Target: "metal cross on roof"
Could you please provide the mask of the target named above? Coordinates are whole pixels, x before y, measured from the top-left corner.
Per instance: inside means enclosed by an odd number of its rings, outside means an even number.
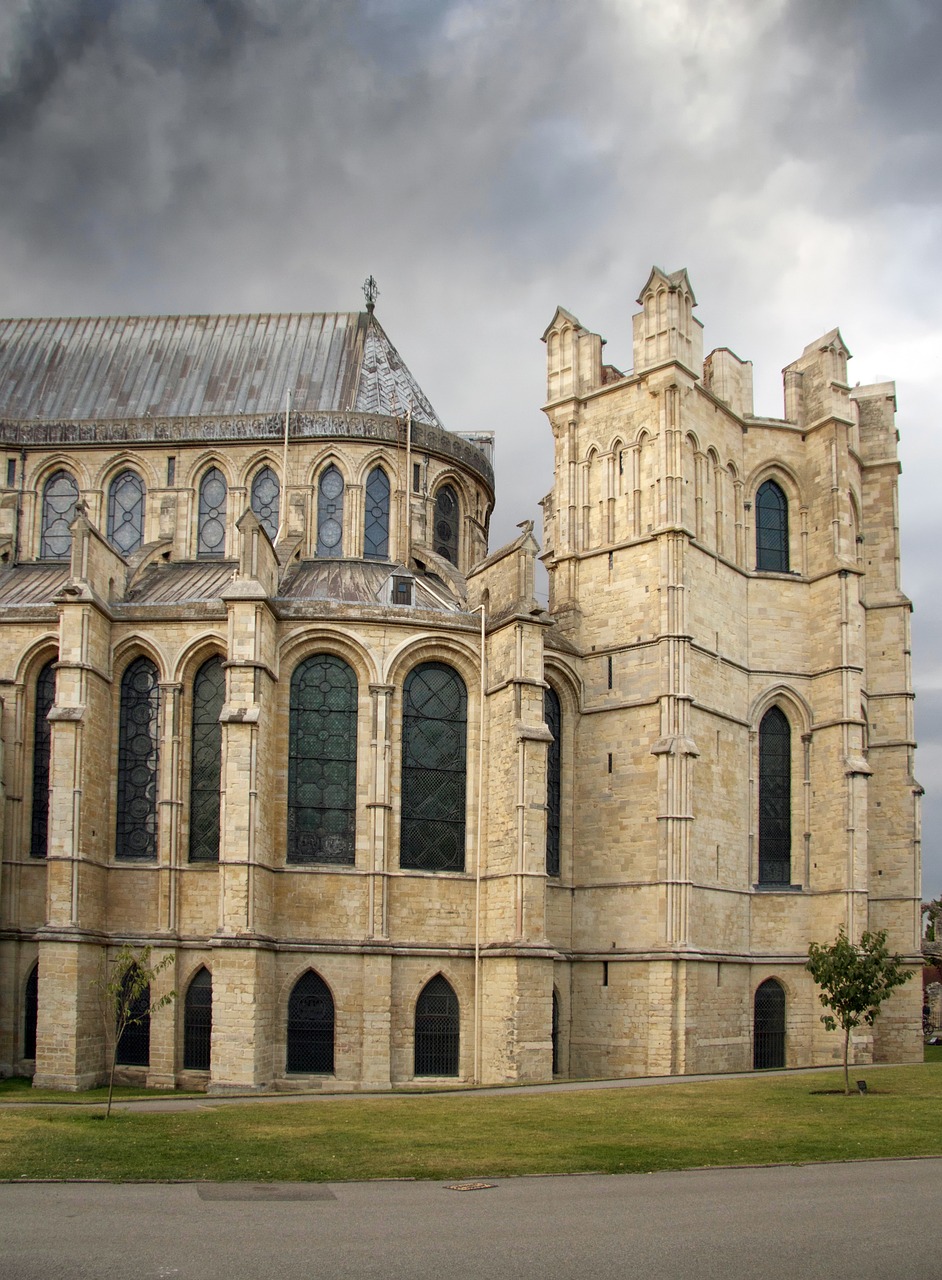
[[[375,305],[375,301],[379,294],[378,284],[371,273],[364,282],[362,287],[366,302],[368,312],[372,313]]]

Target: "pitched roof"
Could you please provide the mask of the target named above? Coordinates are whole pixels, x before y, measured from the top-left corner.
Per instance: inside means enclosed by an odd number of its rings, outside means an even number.
[[[416,420],[441,428],[436,413],[373,314],[365,312],[271,315],[130,317],[0,320],[0,418],[15,421],[93,422],[102,420],[271,414],[283,411],[289,389],[297,412],[359,412],[398,417],[410,408]]]

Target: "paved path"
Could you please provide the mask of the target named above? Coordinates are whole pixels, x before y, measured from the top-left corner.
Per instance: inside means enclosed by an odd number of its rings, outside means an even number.
[[[938,1227],[942,1205],[942,1159],[932,1159],[637,1175],[499,1179],[485,1189],[457,1192],[444,1183],[226,1184],[127,1185],[65,1183],[0,1185],[0,1277],[4,1280],[309,1280],[633,1280],[923,1280],[939,1275]]]

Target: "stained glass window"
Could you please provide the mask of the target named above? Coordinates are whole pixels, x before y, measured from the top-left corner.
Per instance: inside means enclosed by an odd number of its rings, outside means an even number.
[[[279,525],[280,497],[280,485],[275,472],[266,465],[256,473],[253,479],[251,489],[251,509],[273,543],[275,539]]]
[[[417,667],[407,676],[404,687],[400,861],[402,867],[430,871],[462,871],[465,859],[466,758],[467,692],[459,674],[443,663],[428,662]]]
[[[334,1027],[335,1015],[333,998],[327,985],[319,975],[309,969],[296,983],[289,998],[288,1009],[286,1071],[290,1073],[334,1073]]]
[[[343,509],[344,483],[342,475],[335,465],[331,465],[321,474],[318,491],[317,540],[317,556],[322,557],[341,557],[343,553]]]
[[[116,1057],[117,1064],[131,1066],[149,1066],[150,1032],[150,986],[146,985],[131,1005],[130,1012],[131,1020],[126,1026],[118,1041]],[[133,975],[129,972],[125,977],[125,990],[130,985]]]
[[[348,664],[334,655],[323,654],[310,657],[297,667],[292,675],[289,729],[287,861],[294,863],[328,863],[353,865],[355,860],[356,751],[357,747],[357,680]]]
[[[754,1070],[784,1068],[785,1064],[786,1001],[784,989],[776,979],[768,979],[757,988],[754,1000]]]
[[[38,963],[33,966],[27,980],[24,996],[24,1022],[23,1051],[22,1056],[27,1059],[35,1059],[37,1043],[38,1005]]]
[[[561,797],[561,709],[558,696],[552,688],[544,690],[544,714],[547,727],[552,735],[552,741],[548,744],[547,757],[546,870],[549,875],[558,876],[560,872],[560,819]]]
[[[197,555],[202,558],[224,557],[225,551],[227,489],[225,478],[218,468],[212,467],[203,476],[199,491],[198,518],[198,536]]]
[[[121,681],[118,762],[116,858],[124,860],[141,860],[157,858],[158,722],[158,672],[151,661],[141,656],[126,669]]]
[[[68,472],[59,471],[50,478],[44,487],[42,502],[40,557],[50,559],[68,559],[71,551],[71,535],[70,526],[75,517],[78,498],[78,488],[73,478]]]
[[[56,685],[55,660],[43,666],[37,679],[34,718],[31,837],[30,852],[32,857],[41,858],[47,856],[51,744],[51,727],[47,718],[54,702]]]
[[[366,501],[364,531],[364,557],[384,559],[388,556],[389,536],[390,484],[385,472],[380,466],[371,471],[366,484]]]
[[[435,552],[457,566],[458,561],[459,507],[457,496],[452,485],[445,484],[436,492],[433,536],[433,545]]]
[[[788,526],[788,506],[784,491],[773,481],[766,481],[759,489],[756,496],[756,565],[758,570],[777,572],[789,572]]]
[[[773,707],[763,716],[759,730],[759,884],[789,884],[791,876],[791,733],[788,719],[778,707]]]
[[[183,1066],[185,1070],[209,1071],[211,1055],[212,1007],[212,978],[205,966],[200,968],[190,983],[186,994],[184,1008],[184,1047]]]
[[[118,475],[111,483],[108,496],[107,535],[110,542],[124,556],[131,554],[142,545],[144,532],[144,509],[145,491],[142,479],[134,471],[127,470]]]
[[[220,658],[214,657],[200,667],[194,678],[191,747],[190,824],[189,861],[218,861],[220,837],[220,794],[222,731],[219,719],[225,698],[225,676]]]
[[[457,1076],[459,1072],[460,1026],[460,1011],[458,999],[452,987],[442,975],[438,974],[425,986],[416,1003],[414,1043],[414,1075],[419,1076]]]

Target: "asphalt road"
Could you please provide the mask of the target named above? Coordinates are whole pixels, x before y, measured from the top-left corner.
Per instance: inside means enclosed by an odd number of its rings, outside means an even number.
[[[311,1184],[172,1184],[17,1183],[0,1185],[0,1280],[445,1280],[662,1280],[824,1280],[907,1280],[942,1276],[939,1224],[942,1205],[942,1159],[634,1175],[499,1179],[481,1189],[451,1190],[456,1184],[410,1182]]]

